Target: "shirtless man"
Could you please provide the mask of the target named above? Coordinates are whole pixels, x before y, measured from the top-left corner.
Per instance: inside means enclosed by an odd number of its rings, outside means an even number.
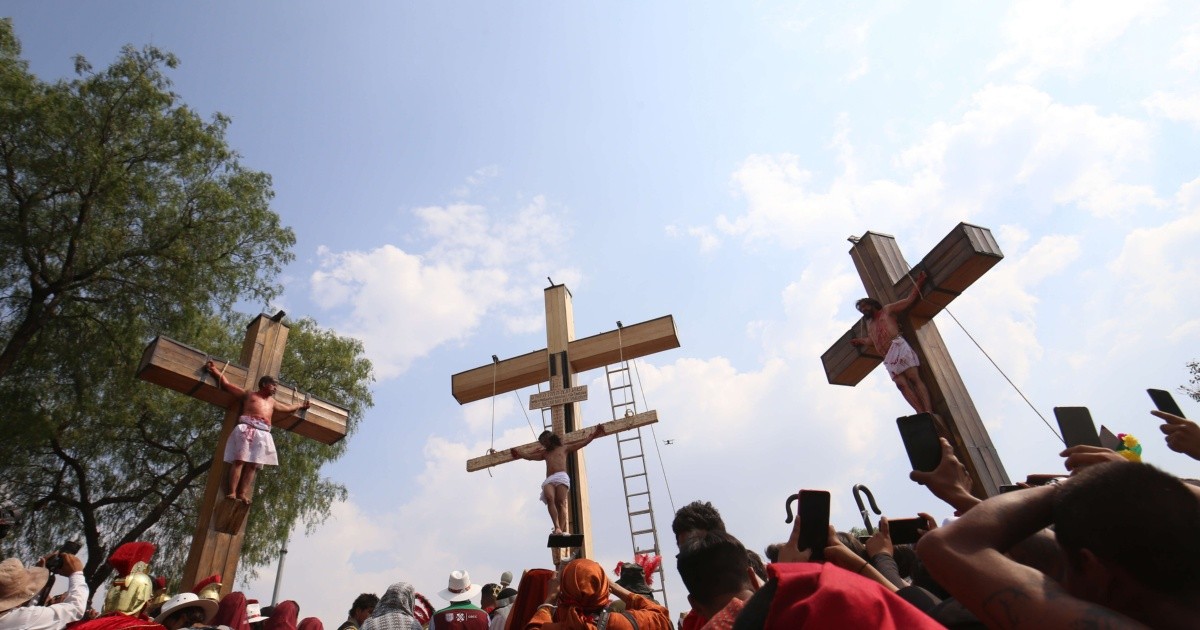
[[[227,480],[228,486],[227,499],[251,503],[250,496],[257,470],[264,465],[278,465],[278,459],[273,439],[270,432],[273,414],[278,412],[290,414],[310,406],[308,401],[292,405],[278,404],[274,398],[277,387],[275,379],[269,375],[261,377],[258,382],[258,390],[249,392],[229,382],[213,361],[209,360],[206,365],[207,370],[216,377],[222,389],[241,399],[241,413],[237,424],[230,435],[225,448],[224,461],[230,464]]]
[[[598,425],[591,435],[579,443],[564,447],[559,436],[548,430],[539,435],[538,443],[542,446],[532,453],[522,453],[517,447],[510,450],[514,456],[525,460],[546,462],[546,478],[541,487],[540,500],[546,504],[553,526],[552,535],[561,535],[566,533],[567,503],[570,479],[566,472],[567,455],[586,446],[598,437],[605,435],[604,428]]]
[[[926,279],[926,274],[922,271],[916,278],[913,288],[908,296],[885,306],[873,298],[862,298],[856,302],[856,309],[863,314],[867,328],[867,337],[850,339],[854,346],[872,346],[881,354],[885,355],[884,364],[892,379],[906,400],[917,413],[933,413],[928,391],[919,375],[919,360],[909,344],[900,334],[897,316],[912,306],[920,296],[920,290]]]

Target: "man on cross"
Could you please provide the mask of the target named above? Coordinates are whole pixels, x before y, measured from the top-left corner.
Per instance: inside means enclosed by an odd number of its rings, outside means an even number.
[[[850,339],[850,343],[856,346],[872,346],[883,356],[886,369],[905,399],[917,413],[933,413],[929,392],[919,376],[920,361],[911,347],[900,333],[897,316],[912,306],[920,296],[921,288],[927,277],[923,270],[917,276],[909,296],[885,306],[873,298],[861,298],[856,303],[856,309],[864,316],[868,336]]]
[[[307,400],[297,404],[289,405],[278,404],[274,398],[278,386],[273,376],[265,375],[259,379],[257,391],[247,391],[229,382],[213,361],[208,360],[205,367],[219,381],[220,387],[241,400],[241,414],[227,442],[223,460],[230,464],[226,499],[239,500],[248,505],[251,501],[250,496],[257,470],[264,465],[278,465],[278,459],[273,439],[270,432],[273,413],[279,412],[290,414],[310,406]]]
[[[595,439],[606,434],[603,426],[596,426],[592,434],[585,439],[569,446],[564,446],[560,437],[549,430],[542,431],[537,440],[541,447],[531,453],[522,453],[517,448],[509,449],[514,457],[531,461],[545,461],[547,476],[541,487],[540,500],[546,504],[553,526],[552,535],[562,535],[566,533],[567,506],[568,492],[570,488],[570,479],[566,472],[568,454],[576,451],[590,444]]]

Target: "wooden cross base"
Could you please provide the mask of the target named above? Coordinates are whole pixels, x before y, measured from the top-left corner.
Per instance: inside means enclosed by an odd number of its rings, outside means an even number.
[[[574,548],[580,548],[583,544],[584,538],[583,534],[552,534],[548,536],[547,547],[555,549]]]
[[[222,497],[216,505],[213,516],[213,529],[219,532],[232,535],[240,532],[249,510],[249,505],[239,500]]]

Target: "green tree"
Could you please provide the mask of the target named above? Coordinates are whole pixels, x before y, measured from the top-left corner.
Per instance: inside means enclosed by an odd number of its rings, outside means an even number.
[[[6,438],[0,441],[0,499],[24,509],[24,525],[6,553],[30,558],[57,547],[64,539],[81,539],[87,550],[86,578],[94,590],[110,572],[104,561],[116,544],[145,539],[159,544],[155,572],[180,576],[223,414],[211,406],[137,380],[133,375],[144,346],[161,333],[228,357],[237,357],[246,318],[232,313],[235,302],[267,303],[280,292],[275,277],[292,256],[293,235],[270,208],[270,176],[243,168],[223,137],[230,121],[219,114],[207,122],[180,101],[163,72],[178,61],[159,49],[126,47],[113,64],[98,73],[82,58],[75,59],[76,78],[47,83],[30,74],[9,20],[0,20],[0,279],[0,430]],[[250,571],[269,560],[295,522],[319,523],[346,490],[319,476],[319,467],[343,453],[345,442],[331,447],[281,434],[282,466],[261,477],[244,545],[243,566]],[[371,369],[359,344],[303,320],[293,323],[281,376],[318,396],[348,406],[352,431],[370,403]]]
[[[270,301],[280,291],[273,278],[290,259],[294,237],[269,207],[272,194],[269,175],[243,168],[223,137],[230,120],[219,114],[207,122],[181,102],[162,70],[176,67],[178,59],[153,47],[124,49],[114,64],[97,73],[82,57],[75,58],[76,79],[45,82],[29,73],[9,19],[0,20],[0,163],[4,180],[0,188],[0,380],[18,376],[32,367],[22,362],[42,334],[70,335],[73,327],[99,321],[122,337],[146,328],[169,329],[185,318],[213,310],[226,311],[238,300]],[[48,343],[37,354],[57,348]]]
[[[67,369],[44,404],[53,418],[54,432],[10,464],[6,500],[24,506],[27,514],[17,550],[28,558],[55,548],[65,539],[80,539],[89,553],[84,575],[93,590],[109,576],[110,568],[104,562],[111,550],[125,542],[147,539],[159,546],[153,565],[155,573],[179,578],[188,552],[207,475],[219,435],[223,412],[206,403],[135,379],[130,369],[98,369],[80,364],[80,369]],[[346,441],[329,446],[282,431],[276,433],[281,465],[259,476],[243,550],[242,567],[250,571],[271,561],[295,522],[316,525],[327,517],[332,503],[345,497],[344,487],[320,476],[320,467],[344,453]],[[310,319],[292,323],[280,378],[324,399],[337,401],[349,408],[349,429],[352,433],[372,399],[368,388],[372,369],[359,342],[321,329]],[[236,356],[248,318],[232,317],[223,319],[207,318],[192,326],[187,339],[217,355]]]
[[[1200,361],[1192,361],[1187,364],[1191,377],[1188,385],[1181,388],[1186,394],[1194,400],[1200,401]]]

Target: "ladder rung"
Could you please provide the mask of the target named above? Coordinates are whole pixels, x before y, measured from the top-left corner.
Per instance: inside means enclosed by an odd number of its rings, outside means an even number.
[[[618,438],[618,442],[622,443],[626,442],[635,441],[640,441],[640,436],[636,435],[635,433],[635,437],[629,438]]]
[[[645,510],[641,510],[630,512],[629,511],[629,516],[631,517],[651,513],[651,510],[647,509]]]
[[[643,530],[640,530],[632,532],[634,536],[642,534],[652,533],[656,530],[652,529],[647,529]]]
[[[639,454],[632,455],[627,457],[623,457],[622,456],[621,461],[626,461],[634,459],[643,458],[645,458],[643,454],[639,453]]]
[[[645,495],[649,495],[649,491],[641,491],[643,492],[639,492],[631,493],[627,494],[626,497],[628,499]]]
[[[637,477],[645,477],[647,473],[643,472],[641,473],[637,473],[625,476],[624,479],[631,479]]]

